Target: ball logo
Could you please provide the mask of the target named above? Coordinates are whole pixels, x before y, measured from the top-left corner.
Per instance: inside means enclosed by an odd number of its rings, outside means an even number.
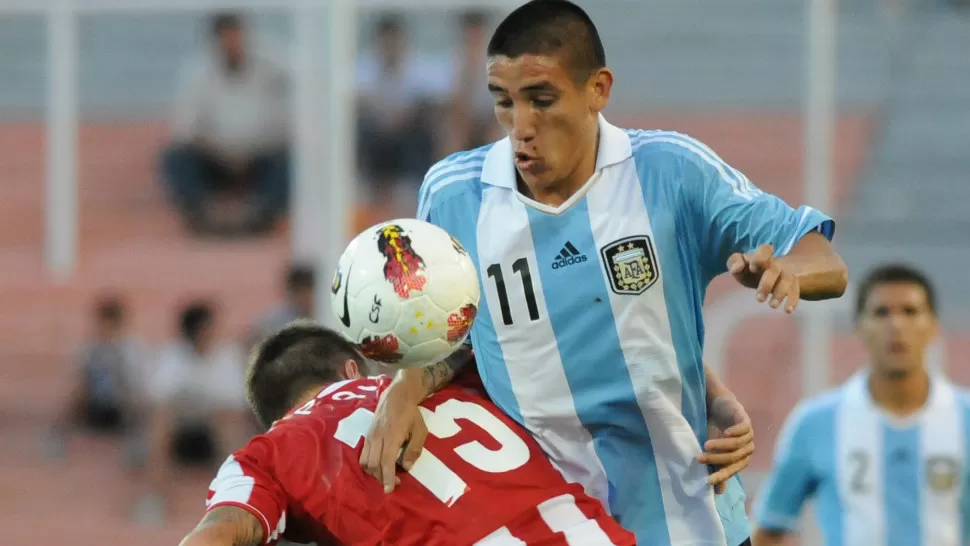
[[[471,304],[466,304],[448,317],[448,327],[447,338],[450,343],[456,343],[462,340],[466,336],[474,321],[477,314],[477,309],[475,305]]]
[[[400,346],[399,341],[395,335],[391,334],[381,336],[368,336],[363,339],[359,345],[359,349],[364,356],[370,359],[382,362],[391,363],[399,361],[403,356],[400,352]]]
[[[379,250],[385,257],[384,276],[392,284],[397,295],[403,299],[408,298],[412,290],[422,290],[427,282],[424,273],[424,261],[413,249],[411,239],[400,226],[391,224],[380,228],[377,241]]]

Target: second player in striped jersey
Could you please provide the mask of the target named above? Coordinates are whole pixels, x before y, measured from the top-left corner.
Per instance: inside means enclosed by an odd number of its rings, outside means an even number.
[[[970,396],[927,365],[926,348],[938,331],[934,290],[925,276],[908,266],[890,265],[877,268],[860,285],[857,307],[857,329],[869,352],[870,365],[838,389],[799,405],[789,418],[780,437],[771,475],[756,504],[757,531],[754,546],[782,545],[784,536],[796,531],[801,508],[810,499],[815,499],[815,513],[827,546],[966,546],[970,541]]]

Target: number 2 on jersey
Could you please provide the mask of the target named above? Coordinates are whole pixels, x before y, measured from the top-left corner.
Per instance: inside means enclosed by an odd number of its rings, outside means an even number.
[[[530,320],[536,322],[539,318],[539,313],[531,272],[527,258],[523,257],[514,261],[511,270],[521,276],[525,298]],[[502,318],[505,325],[513,325],[508,293],[501,264],[492,264],[486,270],[488,276],[494,280],[499,301]]]
[[[461,459],[480,471],[492,473],[507,472],[519,468],[528,462],[530,454],[527,444],[513,431],[500,420],[478,404],[454,399],[443,402],[433,410],[420,408],[430,434],[438,438],[450,438],[463,430],[456,420],[465,419],[475,424],[494,438],[500,447],[493,451],[477,441],[468,442],[455,447],[454,451]],[[409,473],[413,477],[446,505],[451,506],[467,491],[467,484],[456,472],[428,450],[424,449]],[[373,421],[374,413],[366,408],[358,408],[355,412],[340,421],[334,435],[336,439],[353,448],[357,447]]]

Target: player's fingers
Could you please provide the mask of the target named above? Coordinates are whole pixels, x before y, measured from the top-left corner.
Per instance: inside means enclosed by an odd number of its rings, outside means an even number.
[[[382,479],[380,469],[380,455],[383,443],[382,439],[378,437],[365,444],[365,450],[362,454],[361,459],[361,464],[364,471],[380,481]]]
[[[793,288],[789,293],[787,299],[787,303],[785,309],[786,313],[792,313],[797,306],[800,300],[800,285],[796,277],[793,282]]]
[[[723,483],[746,468],[750,461],[750,456],[731,465],[723,468],[708,476],[708,484],[715,485],[719,483]]]
[[[726,453],[735,451],[740,449],[746,445],[753,443],[754,435],[752,433],[739,436],[721,438],[708,440],[705,444],[705,452],[714,453]]]
[[[727,262],[727,267],[728,271],[732,274],[739,274],[743,272],[746,266],[744,255],[740,253],[733,253],[729,258]]]
[[[779,275],[771,294],[770,306],[777,309],[787,297],[797,290],[797,280],[795,276],[786,271],[780,270]]]
[[[780,272],[778,268],[772,267],[765,270],[762,274],[760,281],[756,290],[757,298],[759,302],[763,302],[767,300],[768,296],[772,293],[779,278]]]
[[[726,489],[726,482],[720,482],[712,485],[714,485],[714,490],[715,494],[720,495],[724,493]]]
[[[746,416],[742,421],[726,429],[722,434],[726,437],[739,437],[751,434],[753,437],[753,428],[749,419]]]
[[[412,428],[411,434],[401,458],[401,465],[405,471],[409,471],[421,453],[428,431],[422,419],[417,419]]]
[[[772,244],[765,244],[758,247],[752,255],[750,260],[752,267],[760,268],[757,270],[753,268],[750,270],[755,273],[768,268],[771,264],[774,254],[774,249]]]
[[[698,457],[698,461],[704,464],[711,465],[718,467],[726,467],[744,459],[749,457],[753,452],[753,444],[748,444],[730,452],[704,452]]]
[[[385,449],[380,462],[380,471],[381,475],[380,480],[383,484],[385,493],[390,493],[394,490],[396,483],[396,466],[400,449],[398,448],[391,448],[390,444],[386,443],[384,445]]]

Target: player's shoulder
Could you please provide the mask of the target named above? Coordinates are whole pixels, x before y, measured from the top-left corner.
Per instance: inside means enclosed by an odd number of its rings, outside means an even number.
[[[952,391],[955,404],[966,414],[970,414],[970,389],[947,380],[945,380],[946,386]]]
[[[824,392],[816,396],[800,401],[792,410],[788,418],[789,426],[797,428],[828,428],[833,424],[835,415],[845,396],[845,386],[840,386]]]
[[[459,191],[480,191],[482,170],[484,166],[486,157],[494,144],[490,144],[478,148],[454,153],[435,163],[426,173],[419,192],[419,200],[423,203],[430,203],[431,199],[441,194],[442,191],[450,192]]]
[[[639,162],[648,161],[650,165],[656,168],[682,169],[685,162],[701,169],[716,167],[724,163],[714,151],[700,140],[684,133],[666,130],[651,130],[627,129],[626,131],[630,139],[631,152],[635,160]]]

